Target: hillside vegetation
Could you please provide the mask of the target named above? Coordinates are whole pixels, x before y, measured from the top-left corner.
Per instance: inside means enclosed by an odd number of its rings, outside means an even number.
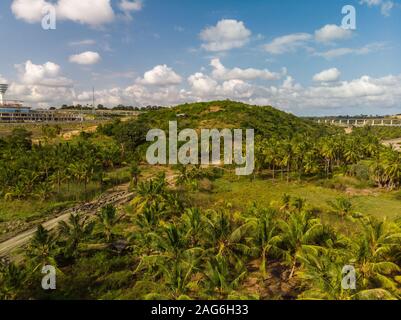
[[[190,128],[194,129],[199,128],[226,128],[247,129],[251,128],[255,129],[255,134],[267,137],[288,138],[297,134],[320,135],[326,133],[330,129],[318,125],[311,121],[302,119],[269,106],[252,106],[247,104],[226,100],[228,101],[217,101],[187,104],[180,105],[172,108],[167,108],[156,111],[152,111],[145,113],[140,116],[139,120],[148,124],[153,128],[158,128],[165,129],[168,125],[168,121],[178,121],[179,129]]]
[[[0,195],[3,199],[0,208],[1,226],[23,217],[22,209],[37,202],[59,204],[91,198],[91,191],[104,192],[119,181],[132,192],[134,199],[124,206],[100,205],[97,214],[78,210],[54,230],[47,230],[39,224],[30,244],[19,251],[20,262],[0,261],[0,299],[339,299],[401,299],[401,222],[400,217],[401,153],[380,143],[381,134],[367,127],[348,134],[337,128],[325,127],[269,107],[257,107],[229,101],[190,104],[149,112],[132,121],[116,121],[100,126],[96,132],[83,133],[67,143],[49,139],[42,144],[32,144],[32,135],[21,127],[0,140]],[[237,177],[231,167],[171,166],[150,166],[145,162],[146,134],[150,128],[166,129],[171,120],[178,120],[179,128],[254,128],[256,132],[255,143],[255,170],[253,176]],[[54,265],[58,271],[56,292],[44,292],[40,287],[42,265]],[[357,275],[357,290],[344,290],[342,286],[342,270],[345,265],[353,265]]]

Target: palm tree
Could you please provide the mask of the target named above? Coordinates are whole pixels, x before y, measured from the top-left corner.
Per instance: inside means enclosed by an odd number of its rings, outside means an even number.
[[[281,200],[280,211],[285,212],[286,212],[290,209],[291,197],[290,195],[286,194],[284,194]]]
[[[326,177],[329,178],[329,176],[333,171],[333,166],[335,161],[339,158],[338,153],[339,153],[337,141],[333,138],[326,138],[321,140],[320,147],[320,153],[323,158],[324,158],[325,162],[325,167]]]
[[[55,266],[57,265],[55,258],[56,242],[56,238],[47,230],[41,225],[39,225],[32,239],[28,248],[27,255],[35,265],[34,270],[42,266],[49,264]]]
[[[230,293],[238,287],[240,283],[245,277],[247,273],[246,268],[243,266],[239,268],[234,272],[227,261],[225,257],[221,256],[217,256],[208,260],[205,272],[204,272],[209,289],[213,292],[216,291],[219,295],[219,299],[223,299],[226,295]]]
[[[115,207],[110,204],[102,208],[100,213],[97,215],[98,219],[99,222],[103,231],[104,236],[107,242],[110,242],[113,238],[113,229],[120,219],[120,218],[117,217],[117,211]]]
[[[132,206],[136,207],[138,213],[143,212],[144,208],[151,205],[152,203],[159,202],[163,202],[165,198],[166,190],[167,182],[166,184],[165,176],[161,177],[163,176],[153,179],[139,183],[137,190],[137,195],[132,202]]]
[[[304,266],[304,268],[298,272],[298,276],[303,280],[307,288],[297,299],[316,300],[351,300],[353,293],[350,289],[343,288],[342,284],[343,280],[343,275],[342,271],[346,261],[339,256],[330,251],[324,254],[306,254],[300,258]]]
[[[191,246],[197,246],[199,243],[201,239],[201,234],[203,230],[204,226],[204,221],[202,218],[202,214],[200,209],[196,208],[189,208],[191,209],[186,209],[186,210],[183,217],[186,230],[187,233],[186,236],[190,241]]]
[[[135,188],[138,186],[138,180],[141,173],[141,170],[137,162],[135,161],[131,163],[130,169],[130,173],[133,184]]]
[[[292,204],[293,206],[298,212],[299,214],[302,211],[305,205],[306,201],[305,199],[298,197],[294,199]]]
[[[260,253],[261,261],[260,270],[264,278],[266,278],[267,259],[271,251],[275,249],[277,240],[276,236],[278,230],[276,222],[276,217],[278,216],[278,212],[271,208],[263,210],[256,218],[249,219],[255,224],[255,232],[256,236],[254,237],[255,245]]]
[[[13,300],[17,299],[21,291],[23,290],[25,282],[27,281],[27,274],[24,269],[25,268],[20,267],[13,263],[8,262],[1,260],[0,263],[0,300]]]
[[[337,198],[334,203],[330,201],[328,203],[335,213],[340,216],[343,221],[344,219],[344,218],[349,216],[353,214],[353,206],[351,200],[343,197],[339,197],[341,198]]]
[[[361,221],[362,233],[357,242],[355,250],[356,262],[356,267],[358,271],[359,279],[364,288],[379,287],[393,292],[397,292],[397,285],[392,277],[392,273],[400,271],[400,267],[392,261],[389,255],[392,250],[400,246],[401,242],[401,232],[400,228],[393,224],[385,221],[378,221],[373,218],[368,218]]]
[[[286,168],[287,176],[287,181],[288,183],[290,179],[291,167],[294,155],[293,150],[293,148],[290,142],[288,141],[282,145],[282,154],[281,165]]]
[[[42,201],[44,201],[48,199],[51,195],[53,190],[51,185],[49,182],[45,181],[46,182],[41,182],[35,189],[35,195]]]
[[[252,245],[249,238],[247,236],[254,225],[254,221],[238,222],[234,221],[231,213],[226,210],[220,210],[219,212],[211,211],[209,213],[205,218],[206,225],[205,232],[205,243],[210,253],[218,257],[223,257],[227,259],[227,261],[233,265],[243,264],[244,257],[252,254]]]
[[[274,240],[277,245],[277,249],[291,269],[289,280],[293,277],[297,266],[300,261],[299,259],[304,253],[313,252],[317,252],[323,249],[317,242],[318,237],[323,233],[323,227],[318,219],[313,218],[309,212],[302,211],[297,213],[296,213],[289,216],[288,221],[280,220],[278,223],[280,231]]]
[[[323,255],[307,255],[307,259],[303,259],[304,265],[304,269],[298,272],[298,274],[304,281],[307,288],[297,299],[330,300],[395,300],[396,298],[394,294],[384,288],[366,288],[357,284],[353,291],[343,287],[343,268],[347,263],[348,257],[345,255],[341,256],[337,253],[329,252]]]
[[[92,232],[94,226],[94,222],[88,222],[88,217],[82,217],[77,214],[71,214],[68,220],[68,223],[62,220],[59,224],[59,232],[60,236],[64,237],[66,241],[66,252],[67,256],[75,257],[77,255],[77,251],[81,242],[85,240]]]

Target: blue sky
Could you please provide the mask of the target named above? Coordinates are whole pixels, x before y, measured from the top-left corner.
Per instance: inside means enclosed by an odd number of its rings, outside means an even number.
[[[10,83],[9,98],[20,98],[35,107],[45,107],[66,103],[90,103],[92,86],[96,89],[96,102],[111,106],[120,103],[135,105],[172,105],[177,103],[227,98],[262,105],[269,105],[301,115],[347,114],[388,114],[401,112],[401,65],[400,60],[401,2],[397,0],[304,0],[254,0],[250,1],[230,0],[56,0],[15,0],[0,2],[0,38],[3,44],[0,53],[0,80]],[[352,5],[356,8],[357,29],[352,31],[341,28],[342,15],[341,10],[344,5]],[[55,30],[44,30],[41,25],[44,14],[41,8],[54,4],[57,24]]]

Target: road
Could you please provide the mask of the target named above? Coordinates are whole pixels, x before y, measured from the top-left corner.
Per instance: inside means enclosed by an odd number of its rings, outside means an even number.
[[[72,213],[79,213],[85,215],[93,215],[97,213],[99,209],[109,204],[112,204],[117,206],[129,202],[134,196],[134,194],[128,191],[128,185],[119,186],[119,190],[104,194],[95,200],[91,202],[79,205],[64,211],[57,217],[53,218],[42,224],[47,230],[52,230],[56,228],[61,221],[67,221]],[[0,257],[4,257],[10,255],[15,250],[29,243],[30,240],[33,236],[37,229],[37,226],[34,227],[15,236],[1,243],[0,244]],[[119,191],[122,189],[127,189],[124,191]]]
[[[49,220],[41,224],[48,230],[52,230],[56,228],[61,221],[67,221],[72,213],[79,213],[85,215],[93,215],[97,213],[99,209],[109,204],[112,204],[116,206],[120,206],[129,202],[135,197],[134,193],[128,192],[129,184],[125,184],[118,186],[103,194],[92,202],[84,203],[63,211],[60,215]],[[37,229],[37,225],[30,229],[12,237],[0,244],[0,257],[10,256],[15,250],[24,246],[29,243],[30,240],[33,236]],[[174,187],[177,176],[174,172],[167,171],[166,180],[170,187]]]

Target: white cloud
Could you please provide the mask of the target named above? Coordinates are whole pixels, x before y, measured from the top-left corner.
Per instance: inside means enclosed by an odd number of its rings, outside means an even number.
[[[202,73],[196,73],[188,77],[188,82],[190,86],[190,92],[188,92],[188,96],[197,101],[212,99],[225,99],[228,97],[236,97],[236,99],[247,98],[251,97],[253,95],[254,87],[248,83],[242,80],[238,79],[233,79],[219,83],[214,79],[209,76]]]
[[[326,25],[320,29],[315,31],[315,37],[316,41],[326,43],[331,42],[337,40],[349,39],[352,35],[352,31],[348,30],[336,25]]]
[[[385,93],[385,88],[376,84],[376,80],[368,76],[362,76],[361,78],[350,81],[349,82],[345,81],[336,86],[329,86],[314,87],[309,89],[308,94],[311,96],[318,97],[322,98],[325,97],[329,99],[357,99],[371,97],[380,96]]]
[[[248,42],[252,33],[247,29],[242,21],[240,21],[229,19],[223,19],[218,22],[216,26],[208,27],[201,31],[200,38],[204,42],[201,47],[208,51],[218,52],[219,51],[225,51],[236,48],[240,48],[246,45]]]
[[[9,96],[18,99],[22,99],[25,103],[30,105],[42,107],[51,106],[55,106],[60,105],[65,103],[68,104],[73,102],[75,96],[75,92],[73,88],[69,86],[63,87],[54,87],[31,85],[25,85],[17,83],[11,83],[9,90]]]
[[[11,9],[16,18],[31,23],[40,22],[43,17],[42,9],[46,7],[49,3],[44,0],[14,0],[11,6]]]
[[[401,93],[401,75],[390,75],[379,78],[364,76],[349,81],[318,83],[310,87],[302,87],[292,76],[287,76],[280,86],[259,86],[237,79],[219,82],[208,75],[203,73],[196,73],[188,77],[189,90],[176,86],[149,86],[139,83],[126,87],[115,87],[111,89],[99,90],[95,92],[96,102],[109,106],[114,106],[121,103],[128,105],[144,106],[149,105],[173,105],[186,102],[199,101],[208,101],[218,99],[231,99],[259,105],[272,105],[281,109],[298,113],[314,113],[318,112],[337,113],[355,113],[368,112],[369,108],[374,108],[375,112],[379,112],[385,108],[392,108],[396,110],[400,107]],[[72,100],[76,103],[91,103],[92,95],[91,91],[87,91],[76,93],[70,88],[51,88],[12,84],[12,90],[16,97],[20,97],[32,102],[54,104],[68,103]]]
[[[123,11],[126,17],[130,20],[132,19],[131,13],[134,12],[142,10],[143,6],[143,4],[142,0],[121,0],[119,4],[119,8]]]
[[[57,6],[57,16],[62,19],[70,20],[76,22],[84,24],[88,24],[92,26],[99,26],[103,24],[111,22],[114,18],[114,14],[113,10],[111,6],[110,0],[84,0],[86,1],[78,0],[59,0]]]
[[[57,4],[50,1],[40,0],[13,0],[11,7],[13,13],[17,19],[23,20],[29,23],[33,23],[40,22],[44,16],[43,10],[50,5],[55,7],[58,19],[72,21],[83,24],[87,24],[93,27],[97,27],[114,20],[114,12],[111,5],[110,0],[58,0]]]
[[[203,96],[204,95],[214,95],[217,87],[219,83],[210,77],[201,73],[195,73],[188,78],[188,82],[191,86],[191,90],[196,94]]]
[[[153,69],[146,72],[145,73],[142,79],[138,79],[137,82],[141,84],[161,86],[176,85],[181,83],[182,79],[175,71],[166,65],[157,65]]]
[[[40,86],[53,87],[68,87],[72,86],[72,81],[59,75],[61,70],[60,66],[52,62],[46,62],[45,64],[39,65],[33,63],[29,60],[23,64],[15,65],[18,71],[19,77],[22,83],[28,85]]]
[[[341,73],[337,68],[332,68],[323,71],[314,75],[313,80],[316,82],[331,82],[339,80]]]
[[[10,85],[8,95],[15,99],[20,99],[29,104],[34,104],[37,106],[47,106],[59,103],[71,103],[74,96],[73,81],[61,75],[61,67],[53,62],[47,62],[43,64],[34,64],[30,59],[24,63],[15,65],[19,79],[19,82],[11,82]]]
[[[98,63],[101,59],[101,57],[97,52],[87,51],[80,54],[72,55],[69,57],[69,61],[72,63],[74,63],[82,65],[90,65]]]
[[[323,57],[327,59],[331,59],[347,55],[353,54],[354,55],[364,55],[381,50],[385,49],[385,47],[386,47],[384,43],[372,43],[359,48],[339,48],[333,49],[323,52],[315,52],[314,55]]]
[[[335,68],[322,71],[314,76],[315,83],[311,86],[303,87],[289,74],[279,85],[269,85],[250,82],[254,79],[269,80],[242,73],[245,69],[240,72],[231,73],[232,69],[225,69],[223,75],[216,76],[213,69],[209,75],[205,71],[192,74],[187,79],[187,84],[182,83],[181,77],[170,68],[165,65],[160,65],[145,73],[143,78],[138,79],[130,86],[99,90],[95,92],[96,102],[109,106],[114,106],[121,103],[128,105],[144,106],[149,105],[173,105],[186,102],[225,99],[237,100],[253,104],[272,105],[284,110],[300,113],[314,113],[319,112],[336,113],[357,113],[373,111],[380,114],[382,109],[395,110],[400,107],[401,95],[401,75],[392,75],[376,78],[365,75],[358,78],[345,81],[339,81],[340,71]],[[19,77],[19,82],[11,82],[9,95],[16,99],[22,99],[32,106],[54,106],[73,103],[91,103],[92,95],[90,91],[77,91],[73,88],[71,79],[63,77],[61,67],[53,62],[47,62],[43,64],[35,64],[29,60],[24,63],[16,66]],[[235,74],[242,78],[232,78]]]
[[[283,36],[276,38],[271,42],[263,46],[265,51],[271,54],[277,55],[289,52],[294,52],[299,48],[305,46],[308,41],[312,39],[312,35],[305,33],[294,33],[296,34],[291,34]]]
[[[212,59],[210,64],[213,68],[212,74],[214,78],[222,80],[231,80],[235,79],[246,80],[262,79],[267,80],[276,80],[281,78],[287,72],[284,68],[281,73],[272,72],[266,69],[262,70],[252,68],[244,69],[239,68],[227,69],[225,67],[218,58],[214,58],[216,59]]]
[[[366,5],[369,7],[380,7],[381,11],[381,12],[384,16],[388,16],[391,14],[391,10],[395,7],[395,5],[394,1],[388,0],[389,1],[383,0],[361,0],[359,4]]]

